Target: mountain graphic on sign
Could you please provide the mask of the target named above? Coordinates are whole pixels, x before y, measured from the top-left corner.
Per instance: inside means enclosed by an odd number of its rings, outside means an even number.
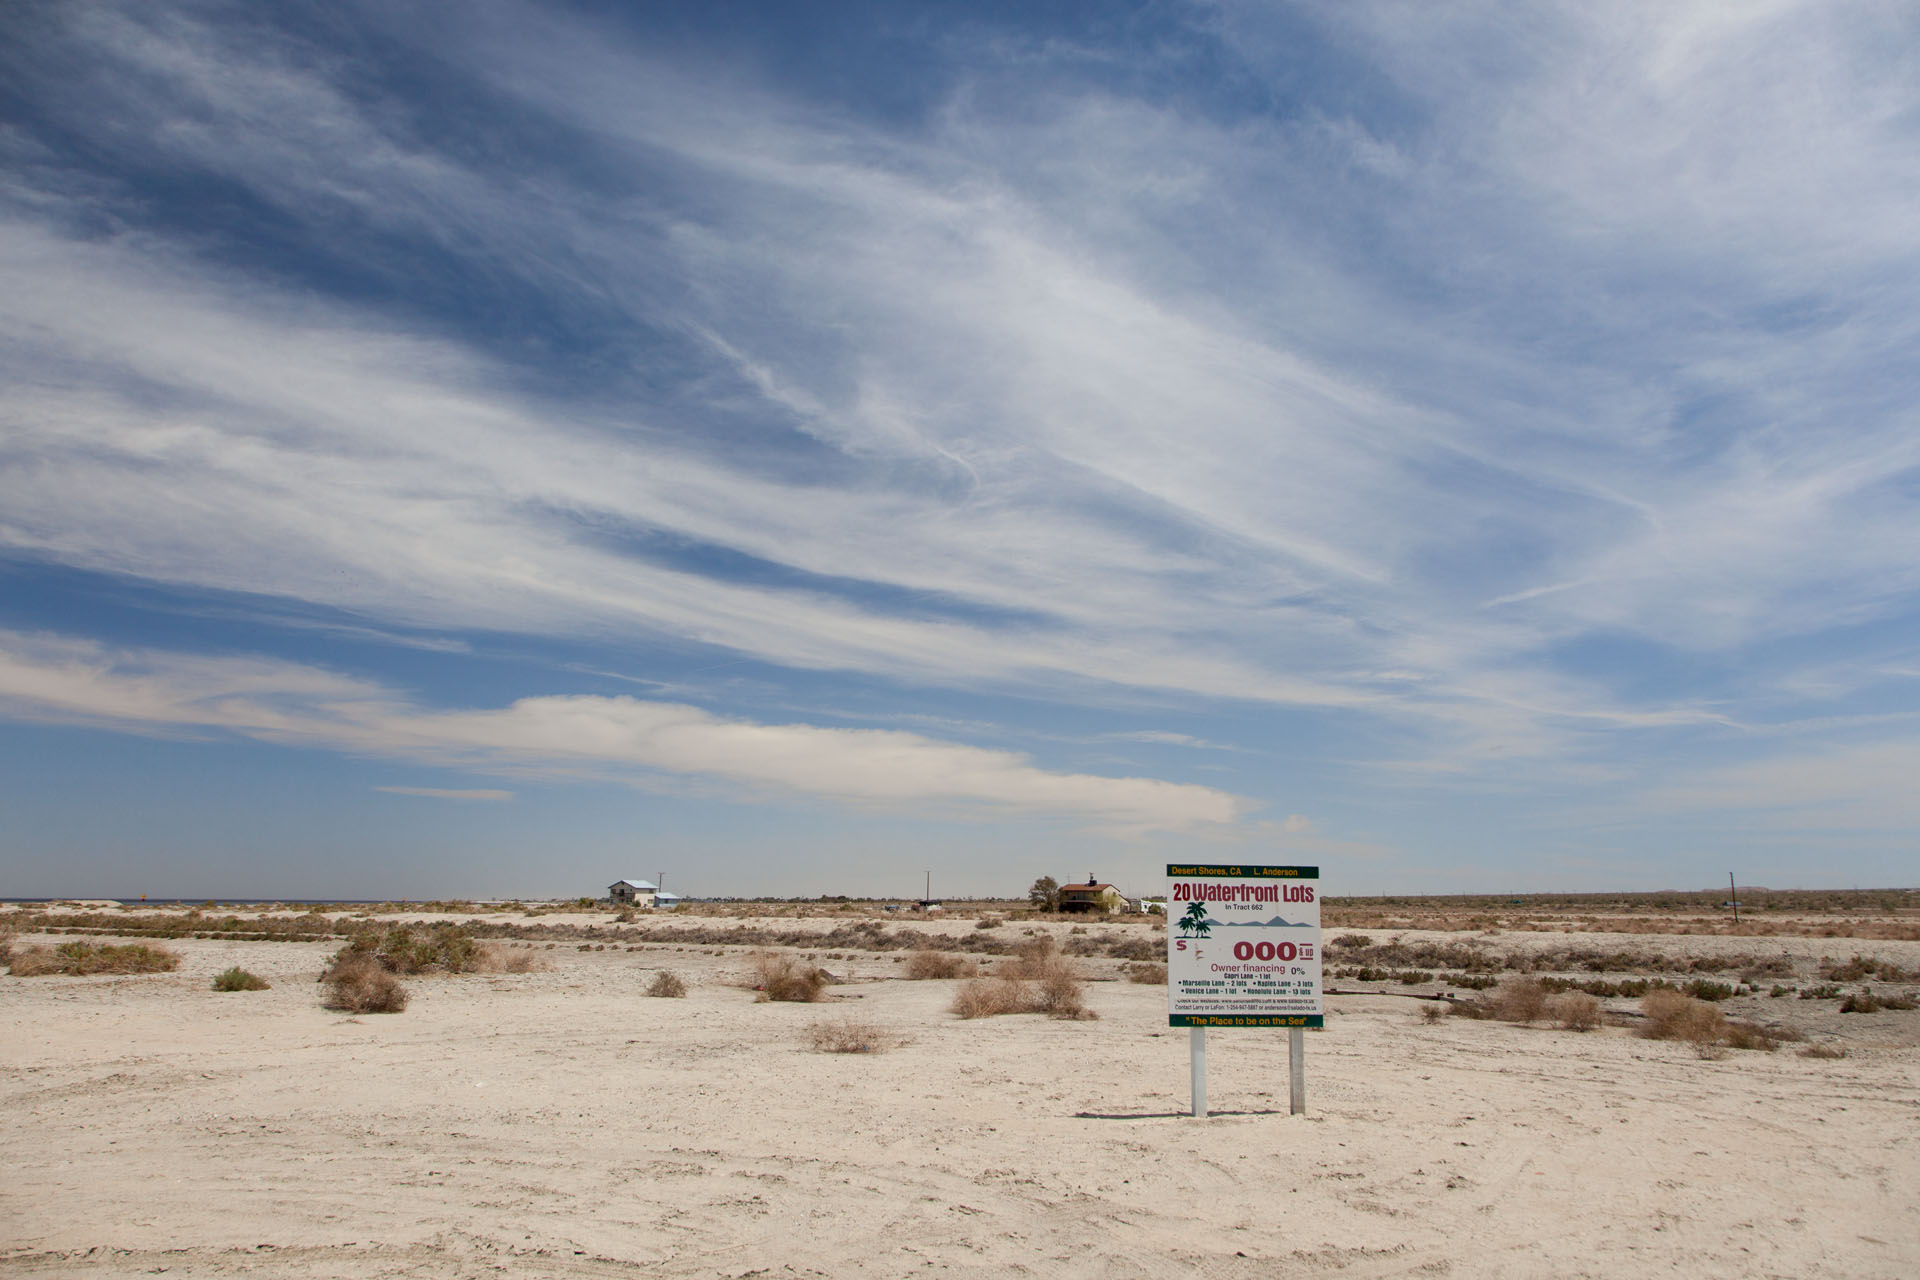
[[[1290,922],[1279,916],[1263,922],[1257,921],[1219,921],[1220,927],[1233,928],[1245,928],[1249,927],[1266,928],[1270,927],[1289,928],[1310,928],[1315,927],[1308,922]]]

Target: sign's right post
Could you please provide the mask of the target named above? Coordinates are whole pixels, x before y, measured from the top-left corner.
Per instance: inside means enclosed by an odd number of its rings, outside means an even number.
[[[1296,1115],[1305,1113],[1304,1028],[1294,1027],[1289,1029],[1290,1113]]]

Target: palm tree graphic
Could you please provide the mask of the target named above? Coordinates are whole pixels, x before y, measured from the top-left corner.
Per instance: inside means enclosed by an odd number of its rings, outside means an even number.
[[[1180,923],[1182,935],[1204,937],[1210,935],[1212,924],[1208,917],[1205,905],[1199,902],[1192,902],[1188,907]]]

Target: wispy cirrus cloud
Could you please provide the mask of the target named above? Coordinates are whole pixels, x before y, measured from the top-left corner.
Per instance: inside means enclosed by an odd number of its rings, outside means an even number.
[[[1865,711],[1888,645],[1866,634],[1920,617],[1913,372],[1920,262],[1907,227],[1920,171],[1912,15],[1805,3],[1543,5],[1519,23],[1501,6],[1200,7],[1165,18],[1220,76],[1170,76],[1160,47],[1084,47],[980,29],[943,38],[914,110],[864,112],[715,51],[668,56],[625,20],[488,2],[448,25],[417,9],[357,8],[358,52],[240,6],[100,4],[61,13],[10,66],[28,112],[7,136],[0,244],[0,548],[15,558],[319,613],[354,636],[470,650],[476,633],[679,649],[796,685],[824,674],[908,702],[954,692],[1052,707],[1182,709],[1181,731],[1026,726],[1027,739],[1244,750],[1277,737],[1327,743],[1313,767],[1401,787],[1614,787],[1791,724],[1810,739]],[[656,717],[670,702],[559,698],[443,722],[435,732],[536,739],[563,718],[640,741],[718,739],[775,785],[821,794],[762,734]],[[1018,759],[955,765],[982,795],[1029,785]],[[773,705],[833,701],[789,688]]]
[[[718,716],[693,706],[620,697],[574,696],[524,698],[495,709],[441,710],[418,706],[390,690],[291,663],[116,649],[67,637],[0,633],[0,713],[10,718],[159,732],[224,733],[290,746],[317,747],[482,771],[631,779],[700,779],[746,791],[806,797],[852,806],[1063,818],[1116,834],[1230,825],[1253,805],[1218,789],[1138,777],[1109,777],[1044,770],[1019,753],[974,747],[901,731],[761,723]],[[375,789],[449,798],[500,798],[509,793],[385,787]]]

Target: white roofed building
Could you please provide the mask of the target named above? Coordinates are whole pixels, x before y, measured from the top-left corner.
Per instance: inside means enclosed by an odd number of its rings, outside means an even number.
[[[609,886],[608,897],[614,905],[654,907],[661,891],[654,883],[642,880],[622,879]]]

